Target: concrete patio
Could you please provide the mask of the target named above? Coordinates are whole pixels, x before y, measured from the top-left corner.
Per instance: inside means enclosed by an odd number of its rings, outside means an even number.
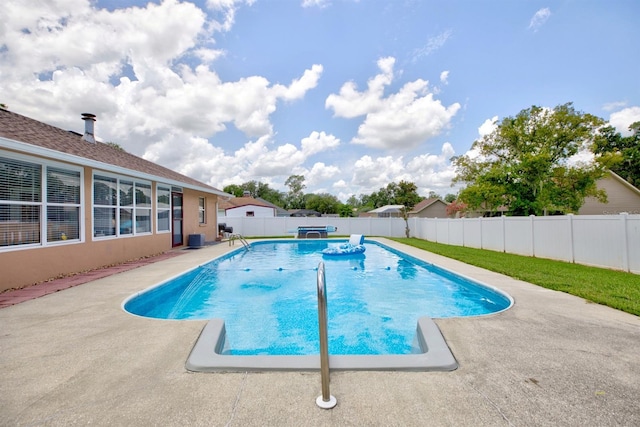
[[[196,250],[183,250],[179,255],[0,309],[0,425],[13,426],[119,425],[124,426],[331,426],[335,425],[372,426],[592,426],[640,426],[640,318],[562,293],[546,289],[380,238],[386,244],[508,292],[517,302],[509,311],[493,316],[436,320],[460,367],[454,372],[335,372],[331,374],[331,392],[339,402],[333,410],[319,409],[314,401],[320,392],[320,372],[192,373],[185,370],[184,362],[206,321],[164,321],[135,317],[123,311],[120,305],[127,296],[234,249],[225,243]]]

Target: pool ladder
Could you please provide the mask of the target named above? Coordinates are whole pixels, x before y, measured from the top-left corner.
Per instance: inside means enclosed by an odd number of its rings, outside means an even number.
[[[231,234],[229,238],[229,246],[233,245],[235,244],[235,240],[239,240],[243,245],[246,250],[250,250],[250,246],[249,244],[244,237],[240,234]]]
[[[330,394],[329,381],[329,364],[328,341],[327,318],[327,306],[326,287],[325,270],[324,263],[320,262],[318,266],[317,281],[318,307],[319,330],[320,344],[320,359],[321,371],[322,393],[316,400],[316,404],[321,408],[326,409],[330,409],[336,406],[337,402],[336,398]]]

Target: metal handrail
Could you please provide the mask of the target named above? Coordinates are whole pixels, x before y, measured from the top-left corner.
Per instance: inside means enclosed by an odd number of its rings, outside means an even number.
[[[250,250],[250,246],[249,244],[244,238],[241,234],[231,234],[229,240],[229,245],[230,247],[233,243],[234,245],[235,240],[239,240],[243,245],[246,250]]]
[[[318,307],[319,330],[320,344],[320,361],[321,371],[322,393],[316,400],[317,405],[324,409],[331,409],[336,405],[337,401],[330,393],[329,382],[329,363],[328,340],[327,313],[326,281],[325,276],[325,270],[324,263],[320,262],[318,266],[317,281]]]

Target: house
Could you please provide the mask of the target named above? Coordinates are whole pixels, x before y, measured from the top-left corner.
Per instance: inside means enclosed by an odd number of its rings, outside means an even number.
[[[640,190],[618,175],[613,172],[609,171],[609,174],[597,181],[597,185],[599,189],[604,189],[607,194],[607,203],[603,203],[592,197],[586,198],[583,206],[579,209],[578,214],[583,215],[592,215],[617,214],[624,212],[631,214],[640,214]]]
[[[430,218],[446,218],[451,216],[447,214],[447,209],[448,203],[438,198],[429,198],[423,200],[414,206],[414,208],[408,213],[409,217]]]
[[[292,209],[288,211],[290,217],[320,217],[323,215],[319,212],[314,210],[304,209]]]
[[[235,197],[225,201],[222,201],[219,206],[220,211],[225,214],[220,216],[232,217],[276,217],[277,207],[274,205],[261,199],[252,197],[247,193],[241,197]]]
[[[84,134],[64,130],[0,108],[0,262],[3,278],[0,282],[0,290],[20,287],[57,277],[160,253],[187,244],[190,235],[204,235],[204,240],[213,241],[217,235],[217,204],[220,199],[232,196],[215,188],[128,153],[115,146],[95,141],[94,132],[95,115],[83,114],[85,125]]]
[[[402,205],[386,205],[379,208],[374,209],[360,214],[361,217],[402,217],[401,209],[405,206]]]

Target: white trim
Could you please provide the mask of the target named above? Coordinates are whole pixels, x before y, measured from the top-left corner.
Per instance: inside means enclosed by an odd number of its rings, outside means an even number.
[[[74,164],[58,162],[50,159],[0,149],[0,156],[6,158],[39,165],[41,169],[41,202],[27,202],[1,201],[10,205],[31,205],[40,207],[40,242],[31,244],[4,246],[0,248],[0,252],[7,252],[16,250],[31,249],[63,245],[85,243],[86,235],[84,226],[85,222],[85,196],[84,167]],[[79,204],[49,203],[47,200],[47,169],[50,167],[79,173]],[[49,206],[70,207],[78,208],[79,212],[78,217],[78,239],[48,241],[48,216],[47,211]]]
[[[166,234],[171,233],[171,225],[172,197],[171,198],[172,189],[172,185],[159,182],[156,182],[155,189],[155,198],[154,200],[156,225],[155,234]],[[158,205],[158,197],[159,187],[163,187],[169,191],[169,208],[160,208]],[[161,230],[158,228],[160,223],[158,216],[159,216],[160,211],[169,211],[169,226],[167,230]]]
[[[129,176],[116,175],[111,173],[93,169],[91,180],[91,231],[92,241],[95,241],[153,235],[156,221],[154,221],[154,207],[157,203],[154,199],[154,194],[152,182]],[[137,207],[135,200],[135,194],[132,207],[120,205],[120,186],[122,181],[131,181],[134,187],[138,184],[148,185],[151,192],[151,206],[147,207]],[[114,179],[116,180],[116,205],[95,205],[95,179],[96,175]],[[95,236],[95,208],[115,209],[116,212],[115,235]],[[136,229],[136,210],[150,210],[149,219],[150,222],[149,231],[139,232]],[[131,233],[121,234],[120,213],[121,209],[132,209],[131,228]]]

